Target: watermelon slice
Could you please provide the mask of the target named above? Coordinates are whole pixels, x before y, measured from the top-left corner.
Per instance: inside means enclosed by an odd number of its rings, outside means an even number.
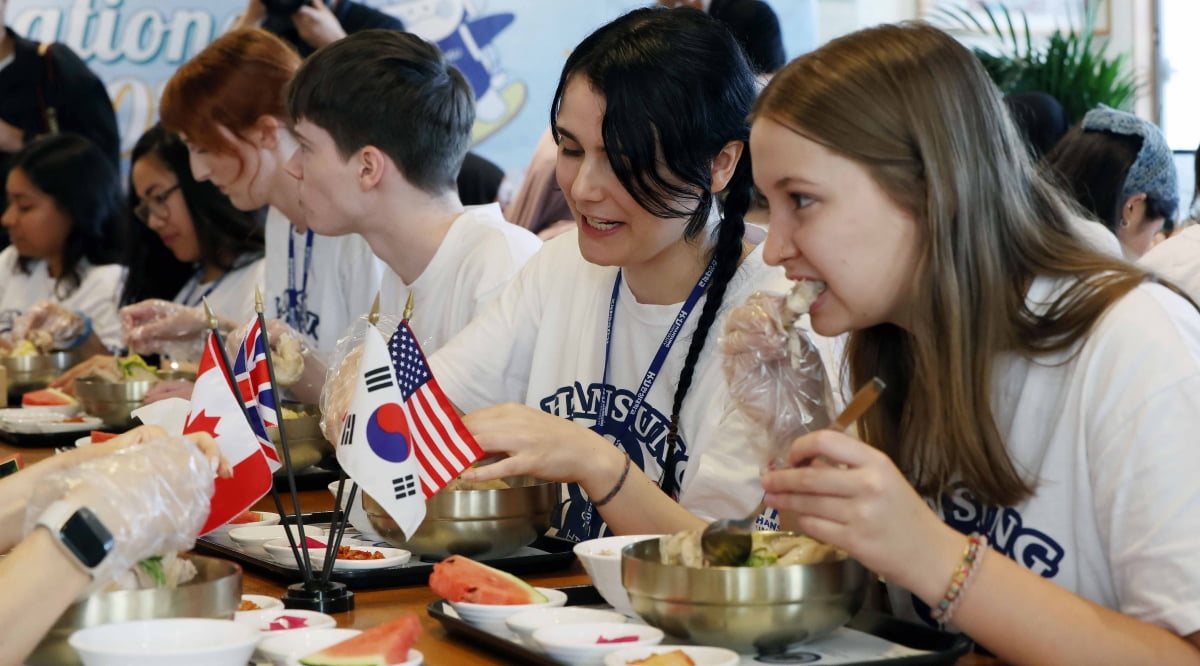
[[[300,663],[306,666],[386,666],[406,662],[411,649],[421,632],[420,622],[414,613],[408,613],[396,619],[369,629],[356,636],[300,659]]]
[[[77,405],[78,403],[76,399],[60,390],[48,388],[25,393],[22,398],[22,406],[64,406]]]
[[[463,602],[484,604],[505,605],[547,603],[548,599],[531,585],[511,574],[485,565],[460,555],[454,555],[435,565],[428,584],[435,593],[452,602]]]
[[[93,430],[90,433],[91,444],[96,444],[104,442],[117,436],[117,433],[113,433]]]

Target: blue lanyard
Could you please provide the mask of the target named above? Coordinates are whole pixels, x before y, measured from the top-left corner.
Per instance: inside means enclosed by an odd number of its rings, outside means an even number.
[[[309,273],[311,261],[314,233],[311,229],[306,232],[302,285],[300,290],[296,290],[294,241],[295,233],[289,229],[288,260],[288,305],[285,317],[286,322],[298,331],[304,331],[304,320],[307,313],[306,296]]]
[[[639,387],[634,401],[628,410],[629,418],[616,432],[608,433],[614,436],[614,443],[619,443],[635,419],[639,409],[661,370],[666,358],[678,335],[698,301],[709,285],[716,266],[715,257],[710,262],[680,310],[670,328],[666,334]],[[610,391],[607,390],[611,350],[611,342],[616,306],[619,296],[622,273],[618,270],[612,293],[608,315],[605,354],[601,393],[596,421],[596,431],[603,434],[607,416]]]
[[[182,300],[183,304],[189,306],[197,306],[201,304],[205,298],[213,292],[229,272],[224,272],[193,302],[193,297],[200,284],[204,268],[199,268],[193,276],[190,287],[186,295]]]

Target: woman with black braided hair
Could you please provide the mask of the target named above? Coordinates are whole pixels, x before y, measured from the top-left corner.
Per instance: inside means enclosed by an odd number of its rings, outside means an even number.
[[[700,11],[649,7],[626,14],[588,36],[568,57],[552,104],[551,123],[558,148],[557,178],[576,220],[576,229],[551,240],[529,262],[492,306],[430,359],[433,372],[484,450],[508,457],[463,475],[476,481],[521,474],[568,483],[569,496],[553,520],[559,537],[583,541],[610,533],[663,533],[702,525],[705,518],[747,515],[761,500],[760,453],[733,432],[731,398],[722,373],[716,338],[726,313],[756,290],[786,291],[784,277],[761,260],[761,231],[743,224],[751,192],[747,115],[755,97],[754,76],[732,34]]]

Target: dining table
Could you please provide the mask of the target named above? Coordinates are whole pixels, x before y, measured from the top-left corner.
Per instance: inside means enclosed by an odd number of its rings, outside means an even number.
[[[426,584],[380,589],[354,590],[354,608],[347,612],[334,614],[338,627],[364,630],[411,612],[418,618],[423,630],[414,646],[424,654],[426,666],[484,666],[517,664],[521,663],[507,656],[449,634],[441,624],[427,612],[428,606],[439,598]],[[522,573],[521,577],[532,585],[555,588],[590,584],[590,579],[576,559],[569,567],[544,572]],[[278,598],[284,594],[288,583],[243,570],[241,592]],[[333,511],[334,497],[326,489],[298,491],[300,509],[306,513]],[[0,440],[0,460],[19,452],[25,468],[54,453],[55,448],[25,448]],[[957,661],[955,666],[998,666],[1004,662],[979,654],[968,654]],[[269,494],[253,506],[252,510],[276,512],[276,503]],[[294,511],[294,505],[289,492],[280,492],[279,497],[285,511]]]

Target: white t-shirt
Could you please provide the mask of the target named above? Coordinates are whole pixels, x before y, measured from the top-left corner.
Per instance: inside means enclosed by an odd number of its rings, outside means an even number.
[[[410,323],[425,353],[430,355],[459,331],[499,294],[501,290],[542,244],[534,234],[505,220],[497,203],[469,207],[455,220],[429,264],[412,285],[407,285],[391,270],[385,271],[381,286],[381,313],[403,314],[410,288],[414,299],[413,316]]]
[[[1141,258],[1138,263],[1144,268],[1152,271],[1166,278],[1178,286],[1194,300],[1200,303],[1200,225],[1195,225],[1186,228],[1181,232],[1156,246]]]
[[[617,268],[592,265],[581,256],[575,230],[548,241],[491,305],[429,360],[434,374],[452,403],[466,412],[507,401],[520,402],[589,427],[595,426],[604,370],[607,318]],[[721,366],[717,341],[726,313],[758,289],[784,293],[789,285],[781,270],[764,265],[760,245],[743,262],[728,287],[720,313],[710,330],[681,412],[680,449],[676,466],[680,505],[703,518],[745,516],[761,501],[760,462],[764,454],[738,436],[727,436],[734,411]],[[607,419],[611,425],[626,423],[634,396],[682,304],[666,305],[639,304],[623,280],[615,314],[608,382],[612,390]],[[705,301],[702,297],[681,330],[622,444],[636,465],[657,482],[666,456],[666,438],[676,384]],[[554,519],[559,537],[584,541],[608,531],[576,485],[569,485],[570,503]]]
[[[267,316],[286,321],[288,299],[289,235],[293,241],[294,255],[294,282],[296,290],[305,292],[304,322],[295,327],[303,334],[310,345],[327,356],[332,352],[337,340],[357,318],[369,312],[386,266],[373,255],[365,240],[357,234],[335,237],[314,234],[305,285],[306,234],[295,231],[285,216],[278,209],[270,208],[266,222],[265,289],[264,297]]]
[[[55,279],[50,276],[45,260],[35,260],[31,262],[29,275],[18,268],[18,254],[15,246],[9,246],[0,253],[0,333],[9,331],[16,317],[43,300],[55,303],[67,309],[82,313],[91,319],[93,330],[107,348],[114,351],[122,347],[120,324],[117,313],[120,295],[127,272],[124,266],[116,264],[92,266],[82,259],[77,269],[82,278],[79,286],[66,299],[60,299],[55,292]]]
[[[214,313],[239,325],[247,322],[255,316],[255,289],[263,290],[263,278],[265,261],[263,257],[244,256],[234,263],[234,267],[217,279],[205,284],[199,283],[199,272],[185,284],[175,298],[174,302],[189,306],[200,306],[205,299]]]
[[[1018,468],[1036,480],[1035,496],[1011,508],[985,507],[961,484],[941,499],[939,512],[956,530],[986,534],[994,549],[1028,569],[1093,602],[1184,636],[1200,629],[1200,484],[1196,479],[1200,464],[1200,316],[1185,300],[1161,285],[1146,283],[1135,289],[1110,308],[1075,354],[1064,352],[1035,360],[1012,353],[999,356],[994,366],[992,403],[996,424]],[[1039,277],[1026,296],[1031,307],[1040,312],[1067,283]],[[893,610],[928,620],[927,609],[909,593],[892,588]]]

